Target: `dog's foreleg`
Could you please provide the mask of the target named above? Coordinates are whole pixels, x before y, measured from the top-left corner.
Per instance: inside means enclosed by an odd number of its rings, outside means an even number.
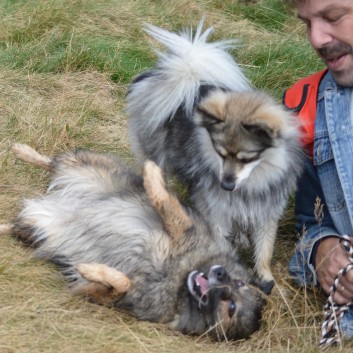
[[[175,196],[166,190],[165,184],[161,170],[153,161],[146,161],[144,167],[144,186],[149,200],[160,216],[166,231],[172,238],[174,242],[178,242],[187,229],[189,229],[193,224],[192,220]]]
[[[128,291],[131,286],[131,283],[128,277],[123,273],[113,268],[103,264],[91,263],[87,264],[80,264],[76,266],[76,269],[84,279],[85,278],[89,283],[82,284],[72,288],[73,293],[88,296],[103,304],[108,303],[117,298]]]
[[[11,149],[17,158],[25,162],[38,166],[47,170],[51,170],[52,168],[52,159],[49,157],[40,154],[28,145],[17,143],[16,143],[12,145]]]
[[[272,289],[274,285],[274,278],[270,269],[271,261],[273,254],[275,240],[276,236],[277,228],[277,223],[272,222],[268,224],[260,231],[255,232],[253,237],[253,241],[255,246],[255,267],[258,274],[261,280],[261,287],[262,291],[266,294],[270,294]]]

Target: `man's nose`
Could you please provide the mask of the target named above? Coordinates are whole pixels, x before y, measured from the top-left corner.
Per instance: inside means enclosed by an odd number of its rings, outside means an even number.
[[[309,41],[313,48],[317,50],[324,47],[332,42],[333,38],[332,34],[331,33],[331,25],[328,23],[320,19],[315,19],[311,21],[310,28],[309,26],[307,30]]]

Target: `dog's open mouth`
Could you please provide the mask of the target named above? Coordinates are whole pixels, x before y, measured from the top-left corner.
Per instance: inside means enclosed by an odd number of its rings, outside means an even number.
[[[207,276],[204,273],[196,271],[193,271],[189,274],[188,278],[187,283],[189,291],[196,300],[201,304],[207,304],[208,300],[207,292],[208,292],[209,285]]]

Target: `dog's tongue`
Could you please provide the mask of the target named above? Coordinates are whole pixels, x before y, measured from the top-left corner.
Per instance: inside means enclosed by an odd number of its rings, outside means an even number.
[[[205,278],[200,272],[196,277],[196,283],[200,288],[201,294],[205,294],[208,289],[208,282],[207,278]]]

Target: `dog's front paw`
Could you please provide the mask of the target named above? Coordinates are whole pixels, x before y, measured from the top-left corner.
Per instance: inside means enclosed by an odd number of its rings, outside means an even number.
[[[165,182],[160,167],[152,161],[149,160],[144,163],[144,186],[148,196],[152,203],[157,206],[162,202],[168,199],[168,193],[165,187]]]
[[[273,288],[275,283],[274,280],[270,280],[272,281],[262,281],[260,284],[260,290],[267,295],[269,295],[271,292]]]
[[[103,264],[91,263],[86,264],[80,264],[76,266],[76,270],[80,273],[82,277],[91,282],[96,282],[101,284],[107,287],[111,287],[115,289],[117,293],[124,293],[128,291],[131,285],[129,278],[123,273],[113,268]]]

